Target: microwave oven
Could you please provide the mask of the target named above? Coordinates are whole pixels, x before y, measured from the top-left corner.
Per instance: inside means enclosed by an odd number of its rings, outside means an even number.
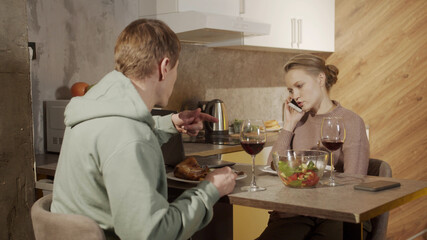
[[[45,144],[46,152],[50,152],[59,153],[61,148],[62,143],[65,130],[64,115],[65,108],[69,101],[70,100],[50,100],[48,101],[44,101],[44,108],[45,112],[44,116],[45,140]]]

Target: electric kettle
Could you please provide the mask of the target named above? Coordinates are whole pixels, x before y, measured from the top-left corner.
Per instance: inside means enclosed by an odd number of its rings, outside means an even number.
[[[219,121],[218,123],[206,122],[205,123],[205,128],[206,134],[211,135],[228,135],[229,133],[228,120],[228,116],[226,110],[225,105],[223,101],[219,99],[213,99],[215,100],[199,102],[199,106],[202,110],[203,112],[211,115],[212,116],[216,117]]]

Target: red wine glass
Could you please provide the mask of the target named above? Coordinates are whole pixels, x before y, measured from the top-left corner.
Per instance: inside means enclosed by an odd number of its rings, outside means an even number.
[[[329,180],[326,184],[330,186],[336,186],[339,184],[335,181],[334,172],[335,171],[333,157],[333,152],[341,148],[345,140],[346,134],[343,118],[339,117],[326,117],[322,119],[321,132],[321,140],[323,145],[330,151],[331,167],[331,172]]]
[[[262,120],[245,120],[242,124],[241,128],[240,137],[240,142],[243,148],[246,152],[252,156],[252,178],[250,186],[245,186],[241,188],[242,191],[246,191],[253,192],[266,190],[266,188],[257,186],[255,179],[255,157],[263,148],[266,141],[266,137],[265,128],[264,124]]]

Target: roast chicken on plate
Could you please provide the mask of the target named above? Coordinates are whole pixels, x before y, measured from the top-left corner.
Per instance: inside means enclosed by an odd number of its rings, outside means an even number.
[[[187,157],[187,158],[175,166],[174,172],[174,176],[178,178],[189,180],[198,181],[204,180],[204,179],[209,172],[209,168],[207,167],[201,167],[197,161],[195,157]]]

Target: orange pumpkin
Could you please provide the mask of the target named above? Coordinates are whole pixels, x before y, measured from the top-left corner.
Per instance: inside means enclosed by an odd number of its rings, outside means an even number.
[[[77,82],[72,85],[71,90],[72,97],[78,96],[82,96],[87,92],[89,88],[89,84],[88,84],[84,82]]]

